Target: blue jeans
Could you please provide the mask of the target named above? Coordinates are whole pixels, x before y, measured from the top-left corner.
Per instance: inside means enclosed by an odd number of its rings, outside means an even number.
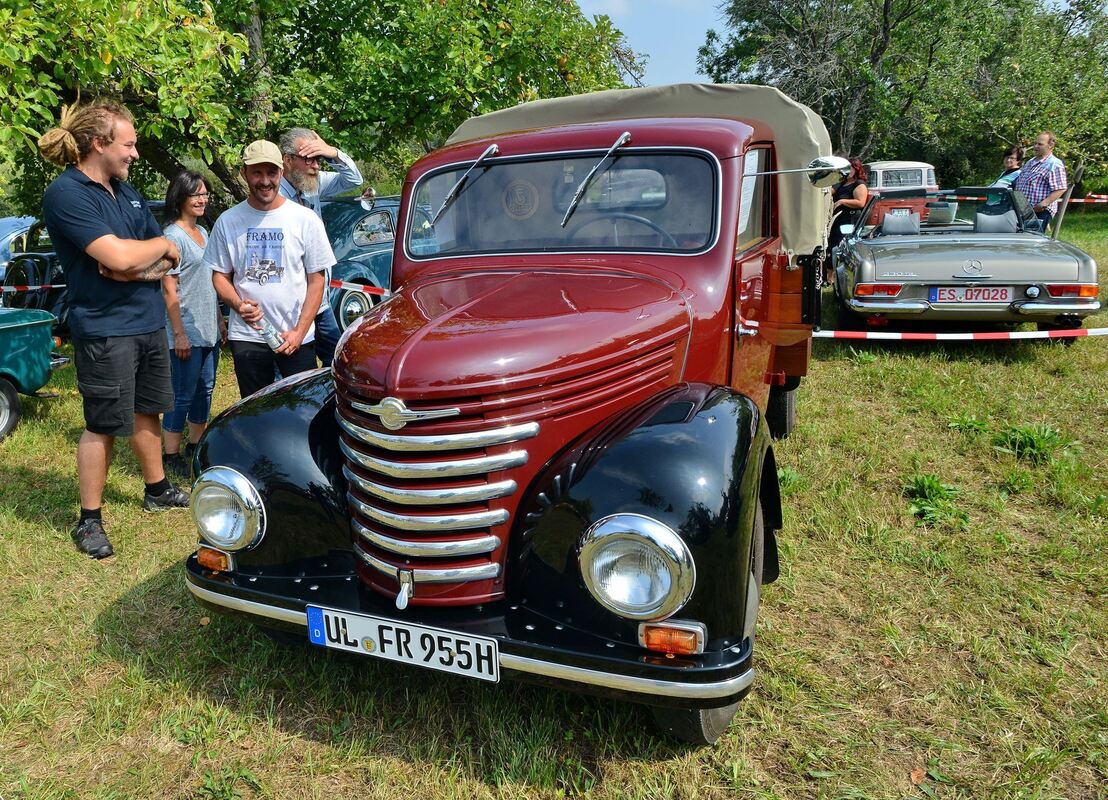
[[[315,321],[315,333],[314,346],[315,352],[323,367],[329,367],[332,363],[336,347],[341,334],[334,312],[325,293],[320,309]]]
[[[186,420],[194,424],[205,424],[209,418],[219,354],[219,345],[208,347],[192,347],[190,359],[180,359],[173,350],[169,350],[174,398],[173,410],[164,414],[162,424],[164,430],[175,433],[183,432]]]

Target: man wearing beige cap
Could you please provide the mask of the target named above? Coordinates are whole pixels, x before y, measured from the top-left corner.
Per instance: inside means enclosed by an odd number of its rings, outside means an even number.
[[[241,397],[247,396],[281,378],[316,367],[314,349],[306,346],[314,340],[314,320],[323,295],[325,271],[336,263],[321,220],[312,211],[280,195],[283,158],[277,145],[260,139],[247,146],[243,153],[242,175],[248,187],[248,199],[225,212],[217,219],[203,257],[212,272],[215,291],[232,312],[228,336]]]

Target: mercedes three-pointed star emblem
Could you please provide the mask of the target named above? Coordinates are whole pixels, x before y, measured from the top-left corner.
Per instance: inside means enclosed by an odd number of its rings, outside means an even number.
[[[981,273],[982,269],[982,265],[981,261],[974,259],[970,259],[963,262],[962,267],[963,272],[969,275],[977,275]]]

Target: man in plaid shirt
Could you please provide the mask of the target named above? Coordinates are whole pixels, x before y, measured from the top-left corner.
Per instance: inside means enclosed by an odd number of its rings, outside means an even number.
[[[1041,133],[1036,139],[1033,145],[1035,156],[1024,164],[1014,183],[1014,189],[1021,191],[1032,206],[1037,216],[1042,222],[1044,232],[1058,208],[1058,201],[1065,192],[1067,184],[1066,170],[1062,161],[1053,155],[1056,138],[1053,133],[1047,131]]]

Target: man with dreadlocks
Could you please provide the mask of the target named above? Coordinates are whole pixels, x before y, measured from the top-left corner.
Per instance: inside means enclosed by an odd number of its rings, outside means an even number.
[[[174,406],[160,278],[180,261],[179,249],[165,237],[141,196],[126,182],[131,164],[139,157],[132,114],[123,105],[103,100],[84,105],[63,108],[60,125],[44,134],[37,143],[44,158],[66,169],[48,186],[43,199],[43,217],[66,277],[70,327],[79,390],[82,395],[85,427],[76,448],[81,512],[73,537],[79,551],[99,560],[114,553],[102,522],[101,503],[115,437],[129,437],[145,481],[144,508],[151,512],[188,506],[188,496],[168,481],[163,470],[159,415]]]

